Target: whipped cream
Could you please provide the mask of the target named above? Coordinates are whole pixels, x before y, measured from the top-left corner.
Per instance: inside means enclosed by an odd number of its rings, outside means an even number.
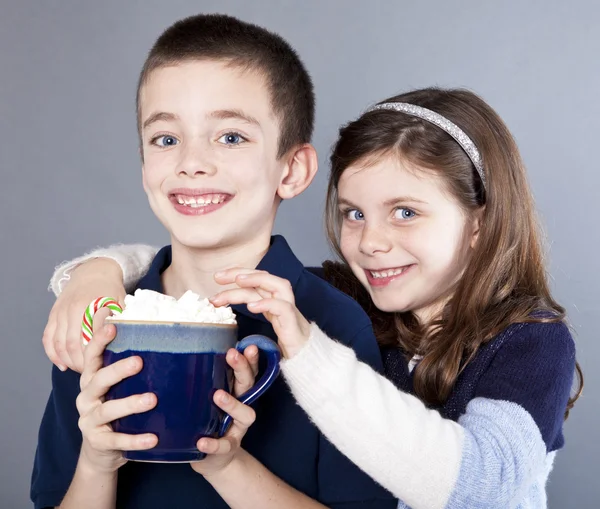
[[[191,291],[188,291],[178,299],[151,290],[137,289],[133,295],[127,295],[124,300],[125,304],[123,312],[112,317],[118,320],[145,321],[180,322],[222,324],[236,324],[236,319],[232,309],[228,306],[216,307],[206,299]]]

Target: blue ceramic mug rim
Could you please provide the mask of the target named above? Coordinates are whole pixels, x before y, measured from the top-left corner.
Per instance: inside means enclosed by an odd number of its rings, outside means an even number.
[[[174,321],[139,320],[122,319],[115,315],[106,318],[107,323],[129,324],[136,325],[165,325],[169,326],[178,325],[196,327],[208,327],[231,328],[237,328],[238,324],[228,324],[209,322],[196,322]]]
[[[116,353],[128,351],[137,352],[149,352],[179,354],[226,353],[230,348],[234,348],[237,342],[237,334],[239,330],[237,324],[212,324],[195,322],[190,324],[177,322],[138,321],[130,320],[118,320],[113,323],[117,329],[117,336],[106,346],[106,350]]]

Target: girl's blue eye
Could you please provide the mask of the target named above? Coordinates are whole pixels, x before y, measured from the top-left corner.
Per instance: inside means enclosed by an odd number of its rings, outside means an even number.
[[[345,212],[345,215],[346,219],[353,221],[360,221],[364,220],[364,214],[360,211],[356,209],[352,209]]]
[[[226,145],[239,145],[245,141],[244,137],[237,133],[233,132],[229,133],[227,133],[220,137],[218,141]]]
[[[400,207],[399,206],[394,213],[394,217],[397,219],[406,220],[414,218],[416,214],[413,210],[406,208]]]
[[[157,137],[152,140],[152,143],[160,147],[169,147],[177,145],[180,142],[175,137],[167,135],[163,135]]]

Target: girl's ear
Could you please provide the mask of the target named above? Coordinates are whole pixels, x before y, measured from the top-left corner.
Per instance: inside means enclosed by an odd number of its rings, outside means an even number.
[[[470,248],[474,248],[477,242],[485,210],[485,206],[482,206],[474,212],[474,215],[472,221],[472,232],[470,244]]]

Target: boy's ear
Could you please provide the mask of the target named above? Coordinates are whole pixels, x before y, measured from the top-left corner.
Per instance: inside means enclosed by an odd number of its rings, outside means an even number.
[[[310,144],[304,144],[294,149],[287,158],[287,164],[279,185],[277,189],[278,196],[282,199],[290,199],[302,193],[310,184],[314,178],[318,168],[318,160],[315,148]]]

